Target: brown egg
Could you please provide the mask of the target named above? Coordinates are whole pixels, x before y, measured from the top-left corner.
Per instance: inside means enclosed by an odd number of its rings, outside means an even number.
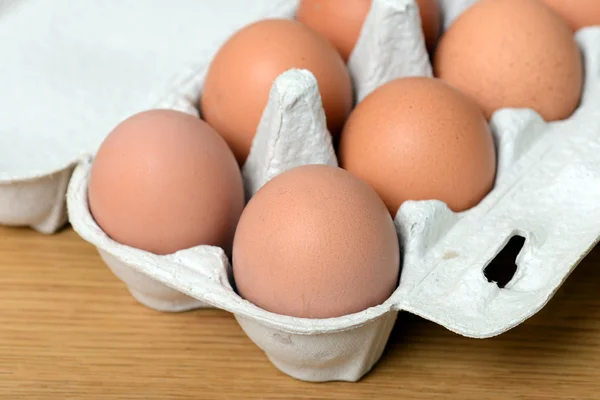
[[[224,141],[208,124],[193,116],[180,112],[168,110],[153,110],[134,115],[117,126],[103,142],[95,158],[91,171],[88,192],[90,210],[97,223],[109,237],[120,243],[157,254],[165,254],[202,244],[220,246],[230,252],[235,228],[244,206],[244,194],[241,174],[234,157]]]
[[[445,202],[453,211],[463,211],[477,205],[493,186],[495,175],[496,158],[492,137],[485,119],[478,106],[474,101],[451,86],[435,78],[404,78],[395,80],[377,89],[358,105],[351,115],[341,136],[339,152],[341,166],[370,184],[382,198],[394,217],[403,201],[437,199]]]
[[[235,237],[233,251],[233,273],[238,290],[241,296],[265,310],[280,314],[308,318],[330,318],[354,313],[382,303],[390,296],[397,286],[400,259],[398,239],[393,222],[383,203],[370,186],[340,168],[324,165],[311,165],[296,168],[277,176],[260,189],[248,204],[241,217]]]
[[[569,117],[578,106],[581,96],[583,75],[580,51],[569,28],[565,22],[539,0],[481,0],[462,14],[441,38],[435,55],[434,68],[435,75],[447,81],[476,99],[489,119],[496,110],[504,107],[519,108],[532,108],[548,121],[561,120]]]
[[[301,0],[295,18],[320,33],[332,42],[343,58],[347,61],[358,39],[364,22],[370,9],[372,0]],[[441,18],[439,5],[437,0],[416,0],[419,7],[427,47],[431,52],[434,48],[440,33]]]
[[[596,0],[544,0],[544,2],[557,12],[566,21],[573,31],[576,31],[585,27],[600,25],[600,1]]]
[[[223,136],[236,156],[239,163],[243,164],[249,152],[259,122],[268,100],[268,96],[274,80],[282,73],[292,68],[307,69],[315,75],[321,95],[329,129],[333,135],[338,135],[352,107],[353,97],[350,76],[342,59],[329,42],[321,36],[297,21],[282,19],[260,21],[250,25],[237,32],[223,45],[211,63],[206,78],[200,106],[204,119]]]

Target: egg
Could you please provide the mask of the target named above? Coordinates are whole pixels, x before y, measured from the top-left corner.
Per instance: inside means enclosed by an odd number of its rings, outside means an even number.
[[[414,77],[397,79],[378,88],[360,103],[352,113],[341,136],[339,149],[340,165],[372,186],[382,198],[394,217],[402,203],[408,200],[443,200],[453,211],[464,211],[478,204],[493,187],[495,177],[496,157],[492,136],[486,121],[478,105],[469,97],[447,83],[435,78]]]
[[[270,19],[257,22],[243,28],[232,36],[220,49],[210,64],[200,102],[200,108],[204,119],[222,135],[236,156],[239,163],[243,164],[250,150],[255,133],[264,109],[267,103],[270,90],[275,79],[282,73],[293,68],[306,69],[313,73],[318,83],[329,130],[333,135],[338,135],[353,105],[353,91],[349,74],[341,57],[327,40],[317,33],[297,21],[285,19]]]
[[[548,5],[566,21],[573,31],[576,31],[582,28],[592,26],[596,26],[600,25],[600,1],[596,0],[542,0]]]
[[[121,123],[109,134],[100,147],[92,165],[88,188],[89,207],[95,221],[109,237],[119,243],[157,254],[166,254],[199,245],[210,245],[219,246],[230,252],[235,229],[245,203],[241,173],[233,155],[223,139],[207,124],[196,117],[181,112],[169,110],[151,110],[134,115]]]
[[[309,165],[295,168],[277,176],[261,188],[249,202],[240,219],[233,246],[233,273],[239,294],[247,300],[268,311],[284,315],[307,318],[329,318],[355,313],[384,302],[396,288],[398,281],[400,257],[398,240],[393,222],[382,201],[370,186],[340,168],[324,165]]]
[[[441,38],[435,55],[434,72],[437,77],[445,80],[476,99],[489,119],[499,108],[532,108],[548,121],[567,119],[578,106],[582,92],[583,70],[580,52],[571,30],[563,20],[539,0],[481,0],[471,7],[455,21]]]
[[[359,37],[364,22],[369,12],[373,0],[301,0],[296,15],[296,19],[312,28],[330,40],[343,57],[347,61]],[[427,47],[432,52],[439,37],[441,22],[441,15],[438,0],[417,0]]]

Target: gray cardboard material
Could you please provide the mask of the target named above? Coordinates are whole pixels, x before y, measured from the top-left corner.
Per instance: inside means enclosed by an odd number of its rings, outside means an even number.
[[[495,188],[477,207],[462,213],[453,213],[440,201],[405,202],[394,219],[403,249],[403,264],[399,287],[385,303],[358,313],[337,318],[315,320],[290,317],[267,312],[240,298],[232,288],[231,266],[222,249],[203,245],[161,257],[114,242],[95,224],[87,205],[87,184],[95,146],[90,146],[60,160],[67,167],[43,169],[24,162],[24,169],[1,182],[0,199],[8,199],[6,188],[24,193],[40,193],[36,197],[45,204],[29,211],[0,214],[0,221],[36,226],[48,232],[47,218],[59,225],[61,190],[48,189],[49,182],[62,182],[76,163],[67,194],[70,223],[81,236],[98,248],[102,257],[140,303],[165,312],[212,306],[232,312],[248,336],[261,348],[276,367],[293,377],[307,381],[358,380],[379,360],[399,310],[412,312],[442,325],[459,334],[476,338],[492,337],[514,327],[541,309],[600,237],[600,138],[600,28],[589,28],[576,33],[585,58],[586,84],[580,109],[567,121],[546,123],[532,110],[503,109],[494,114],[491,124],[498,150],[498,175]],[[242,171],[249,196],[272,177],[297,165],[316,163],[337,165],[314,77],[308,71],[292,70],[281,75],[274,84],[249,157]],[[402,76],[430,76],[416,5],[412,0],[375,0],[349,64],[359,100],[386,81]],[[201,90],[208,57],[182,68],[167,90],[151,102],[134,103],[128,110],[165,106],[198,115],[194,107]],[[518,268],[511,282],[503,289],[485,279],[483,271],[513,235],[525,236],[526,242],[516,261]],[[442,0],[446,27],[472,0]],[[295,5],[291,0],[276,10],[264,8],[265,15],[288,15]],[[97,137],[101,138],[126,112],[111,114]],[[410,57],[394,57],[395,51],[411,49]],[[14,17],[27,7],[11,7]]]

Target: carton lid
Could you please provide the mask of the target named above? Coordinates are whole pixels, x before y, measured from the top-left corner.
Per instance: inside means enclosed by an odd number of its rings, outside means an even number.
[[[46,1],[32,0],[10,0],[0,4],[0,124],[0,182],[29,179],[52,173],[63,169],[86,154],[94,153],[104,138],[117,123],[136,112],[151,108],[171,92],[182,70],[206,61],[229,35],[244,25],[265,16],[292,16],[296,0],[242,0],[206,1],[185,0],[170,2],[157,0],[141,1],[122,1],[118,0],[75,2],[67,0]]]

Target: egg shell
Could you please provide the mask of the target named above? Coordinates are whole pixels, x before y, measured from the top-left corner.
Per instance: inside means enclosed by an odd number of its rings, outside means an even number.
[[[395,215],[401,204],[407,200],[422,200],[437,199],[445,201],[452,210],[463,211],[477,205],[493,188],[496,165],[496,155],[492,136],[487,123],[479,106],[475,101],[442,80],[425,77],[405,77],[388,83],[380,87],[356,107],[347,122],[341,137],[338,153],[341,166],[370,184],[383,199],[391,213]]]
[[[94,223],[87,207],[86,188],[91,159],[77,141],[60,141],[66,148],[57,150],[54,158],[41,159],[20,170],[18,161],[11,170],[0,170],[1,194],[17,201],[30,198],[25,193],[51,184],[61,186],[61,175],[50,176],[60,171],[69,176],[74,163],[78,164],[69,184],[68,199],[69,219],[79,234],[99,249],[112,269],[133,272],[147,280],[138,284],[147,289],[140,298],[157,300],[153,307],[174,311],[212,305],[232,312],[248,336],[263,350],[274,365],[295,378],[313,381],[358,380],[371,369],[381,355],[399,309],[406,310],[440,324],[459,334],[480,338],[494,336],[516,326],[542,308],[598,239],[598,191],[600,110],[600,55],[597,48],[600,32],[596,27],[577,32],[578,44],[583,48],[587,80],[580,109],[567,121],[547,124],[531,110],[501,110],[491,119],[499,149],[497,187],[480,205],[466,213],[454,214],[437,201],[406,203],[395,218],[404,249],[404,268],[398,289],[384,304],[355,314],[324,320],[292,318],[265,312],[240,299],[229,286],[229,268],[222,249],[203,246],[164,256],[157,256],[111,242]],[[249,192],[282,170],[305,161],[336,164],[327,134],[317,127],[324,125],[317,103],[318,93],[307,75],[292,73],[276,84],[244,171]],[[375,0],[364,31],[376,36],[361,36],[359,42],[376,44],[349,61],[353,77],[365,93],[403,72],[414,75],[431,67],[418,56],[425,44],[412,41],[418,32],[405,29],[419,21],[408,18],[411,12],[410,1]],[[195,114],[194,104],[201,89],[205,63],[182,70],[166,96],[159,89],[149,102],[137,103],[136,107],[168,107]],[[484,279],[483,270],[515,233],[526,237],[525,245],[517,259],[518,269],[513,279],[503,290]],[[24,2],[4,18],[0,30],[22,21],[21,34],[14,37],[15,49],[20,52],[21,39],[39,35],[44,25],[31,25],[33,9],[40,15],[56,7],[59,0],[50,4],[42,2]],[[48,195],[23,208],[20,223],[32,226],[46,210],[63,209],[59,190],[46,190]],[[111,121],[108,110],[96,107],[93,114],[72,113],[73,120],[56,120],[48,129],[29,135],[28,140],[52,132],[56,137],[96,115]],[[59,32],[62,41],[87,40],[79,31],[92,28],[79,18],[70,24],[53,25],[48,32]],[[442,0],[446,27],[472,0]],[[270,3],[264,16],[292,16],[296,2]],[[145,71],[119,71],[120,94],[136,88],[131,79]],[[80,76],[71,75],[38,85],[38,91],[57,83],[78,85]],[[131,3],[106,1],[97,3],[130,12]],[[131,43],[130,31],[118,30],[119,48]],[[0,147],[9,162],[19,154],[14,147]],[[62,105],[51,102],[42,104],[51,113]],[[41,51],[48,48],[46,40],[30,45]],[[84,129],[80,134],[93,144],[96,137]],[[190,1],[184,13],[205,3]],[[402,57],[390,49],[413,49]],[[15,78],[15,85],[22,89],[27,85]],[[251,14],[253,7],[245,7],[240,13]],[[7,54],[6,43],[0,40],[0,48]],[[71,2],[63,1],[62,7],[73,7]],[[309,127],[304,132],[296,121]],[[235,6],[229,16],[235,20]],[[164,18],[157,9],[151,11]],[[56,47],[57,54],[66,54]]]
[[[340,132],[352,107],[353,101],[353,92],[350,76],[341,57],[326,39],[306,26],[294,20],[286,19],[267,19],[249,25],[236,32],[224,43],[210,63],[199,105],[204,119],[220,133],[227,142],[241,165],[245,162],[248,154],[273,81],[278,75],[292,68],[308,69],[317,77],[330,132],[335,135]]]
[[[166,109],[157,109],[136,114],[122,122],[111,132],[99,149],[95,157],[89,183],[89,206],[95,220],[109,236],[118,242],[159,254],[166,254],[201,244],[221,246],[230,254],[236,226],[245,204],[244,190],[241,173],[233,154],[222,137],[205,122],[194,116],[182,112]]]
[[[243,298],[270,312],[305,318],[332,318],[359,312],[384,302],[396,288],[400,263],[398,240],[393,222],[384,204],[372,187],[344,169],[326,165],[305,165],[281,173],[263,186],[250,201],[244,210],[235,234],[232,262],[235,281],[238,292]]]
[[[482,0],[476,3],[457,19],[441,38],[434,56],[434,74],[472,97],[480,104],[487,118],[500,108],[511,107],[533,108],[547,120],[554,121],[569,118],[579,104],[583,79],[583,70],[580,51],[567,24],[540,0]]]

